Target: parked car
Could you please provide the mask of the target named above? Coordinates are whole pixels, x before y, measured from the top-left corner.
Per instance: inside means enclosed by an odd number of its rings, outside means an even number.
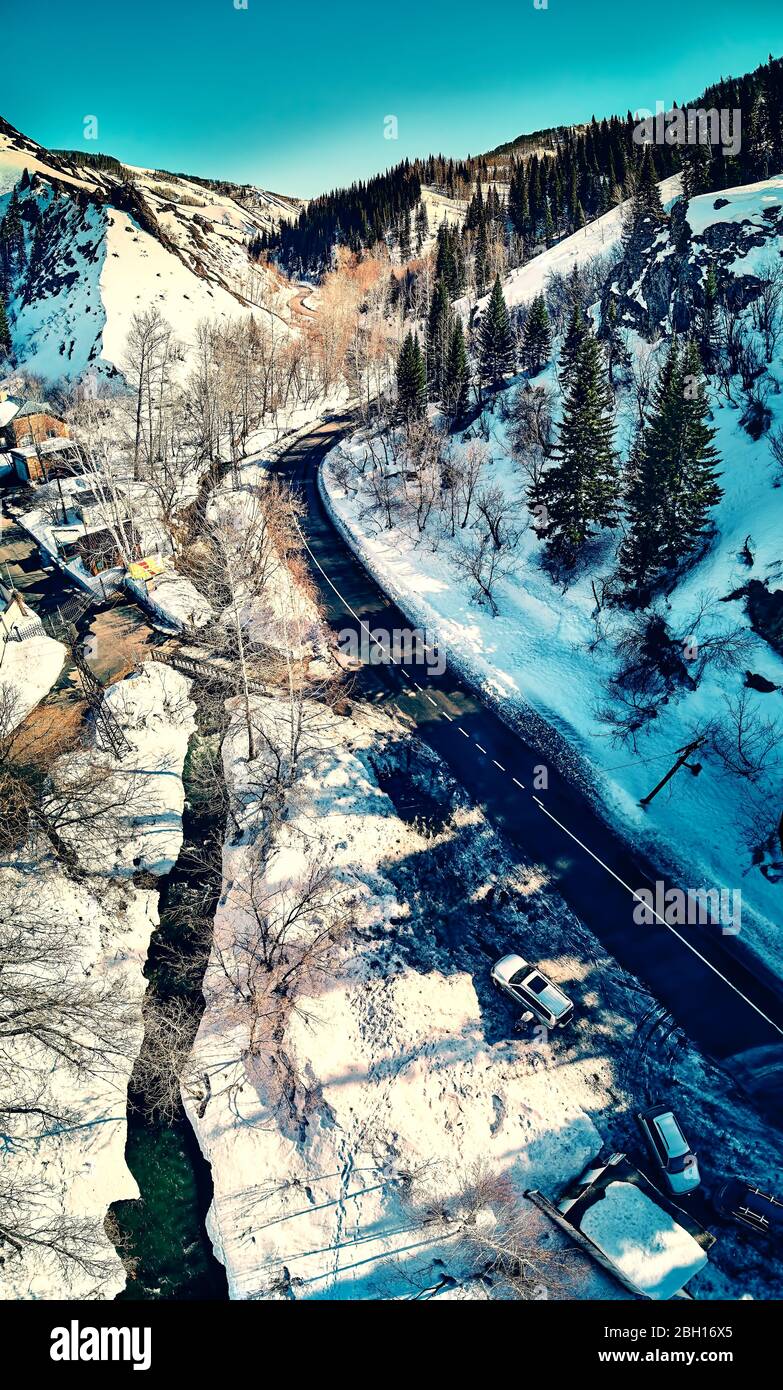
[[[637,1113],[637,1119],[654,1161],[661,1169],[665,1183],[673,1195],[686,1195],[699,1186],[701,1179],[696,1155],[692,1152],[677,1118],[671,1108],[664,1104],[659,1104]]]
[[[565,993],[541,972],[517,954],[508,954],[501,959],[492,967],[491,976],[492,982],[515,1002],[523,1007],[523,1017],[534,1017],[550,1028],[562,1027],[573,1018],[574,1006]]]
[[[783,1202],[752,1184],[736,1178],[726,1182],[719,1192],[717,1198],[717,1206],[722,1213],[758,1231],[774,1236],[783,1234]]]

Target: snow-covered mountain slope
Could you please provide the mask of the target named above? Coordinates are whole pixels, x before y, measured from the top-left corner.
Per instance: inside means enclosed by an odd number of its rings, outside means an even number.
[[[129,321],[133,313],[156,304],[187,350],[199,319],[251,313],[286,321],[288,295],[277,276],[252,263],[247,254],[248,239],[298,212],[298,201],[256,188],[206,182],[111,161],[83,163],[80,155],[48,152],[0,120],[0,217],[4,216],[16,188],[25,233],[26,263],[16,270],[8,300],[14,353],[30,372],[50,380],[79,378],[92,366],[109,372],[122,364]]]
[[[358,435],[347,452],[356,465],[339,476],[331,459],[323,472],[327,495],[365,563],[415,624],[425,627],[458,668],[482,688],[511,721],[528,719],[530,707],[559,732],[582,759],[607,815],[679,884],[706,885],[742,893],[741,933],[729,943],[780,973],[781,789],[783,718],[783,489],[774,445],[783,435],[783,290],[765,343],[763,303],[783,254],[783,176],[691,199],[685,229],[676,215],[604,271],[603,301],[612,296],[631,364],[618,378],[615,437],[624,463],[639,419],[634,370],[650,365],[652,380],[664,358],[671,330],[700,332],[707,267],[713,267],[729,315],[717,331],[743,341],[752,357],[750,386],[724,366],[710,374],[708,388],[723,494],[711,517],[715,532],[656,600],[674,642],[688,642],[690,677],[661,697],[657,710],[629,740],[613,721],[622,711],[623,644],[633,636],[629,612],[596,599],[615,570],[622,528],[603,532],[592,553],[563,588],[542,565],[542,542],[528,525],[496,590],[497,614],[478,602],[459,539],[433,515],[424,538],[399,508],[393,529],[374,523],[363,466],[366,444]],[[511,304],[524,304],[546,289],[549,277],[606,250],[601,223],[620,241],[621,217],[617,209],[508,276],[503,288]],[[506,410],[521,379],[488,415],[484,476],[524,518],[519,495],[529,483]],[[640,804],[695,732],[705,735],[698,776],[681,772],[647,808]],[[561,408],[557,338],[552,362],[533,382],[549,391],[556,419]],[[719,652],[696,673],[694,650]],[[588,307],[595,322],[600,321],[600,299]],[[755,753],[773,743],[756,768]]]
[[[620,204],[512,271],[503,280],[504,296],[509,309],[528,303],[539,294],[545,291],[549,277],[555,274],[568,275],[575,266],[597,257],[608,256],[620,245],[623,229],[623,220],[627,207],[626,202]],[[659,188],[664,207],[668,209],[681,192],[681,176],[677,174],[661,182]],[[488,302],[488,294],[478,301],[479,310]],[[467,313],[467,300],[461,300],[457,304]]]
[[[772,267],[780,261],[780,240],[783,235],[783,176],[775,176],[754,184],[703,194],[677,206],[670,220],[636,246],[627,249],[616,279],[605,287],[604,302],[609,295],[615,298],[619,321],[649,340],[672,327],[677,333],[695,330],[705,306],[706,273],[711,270],[730,309],[738,313],[757,299]]]

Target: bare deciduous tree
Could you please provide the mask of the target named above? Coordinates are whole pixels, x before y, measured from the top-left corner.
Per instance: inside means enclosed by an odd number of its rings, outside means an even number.
[[[738,695],[725,695],[726,718],[714,731],[713,745],[725,766],[737,775],[752,781],[757,779],[761,774],[778,766],[780,761],[781,727],[775,719],[760,713],[755,708],[752,692],[744,687]]]

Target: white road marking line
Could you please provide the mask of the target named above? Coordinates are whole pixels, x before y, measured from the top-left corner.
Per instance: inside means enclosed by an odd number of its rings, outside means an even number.
[[[782,1037],[783,1029],[779,1026],[742,991],[720,971],[691,943],[653,909],[650,909],[655,917],[700,960],[758,1015],[774,1029]],[[635,891],[627,884],[603,861],[555,817],[551,814],[539,799],[534,795],[533,799],[541,810],[618,882],[638,901],[643,901]],[[368,626],[356,613],[331,580],[312,551],[297,521],[297,528],[307,551],[331,588],[346,608],[356,619],[372,639],[372,634]],[[522,784],[515,778],[511,779],[524,790]],[[460,728],[464,737],[469,738],[468,734]]]
[[[441,711],[445,718],[450,722],[454,722],[453,718],[449,715],[447,711],[443,710]]]
[[[505,773],[506,771],[505,767],[497,761],[498,760],[493,759],[493,764],[497,767],[503,772]]]
[[[686,938],[669,923],[617,874],[549,811],[537,796],[533,796],[534,801],[549,819],[556,824],[639,902],[644,902],[645,907],[649,909],[660,923],[664,926],[704,964],[778,1033],[783,1037],[783,1030],[750,999]]]
[[[433,697],[428,694],[427,697],[428,701],[436,708],[438,707],[436,702]]]
[[[520,789],[525,790],[524,784],[523,784],[514,776],[512,776],[512,780]]]
[[[485,755],[486,755],[487,751],[484,747],[477,742],[476,741],[476,746],[481,753]]]

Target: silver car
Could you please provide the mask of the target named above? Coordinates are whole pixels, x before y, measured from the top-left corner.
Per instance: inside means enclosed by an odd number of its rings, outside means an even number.
[[[573,1004],[563,992],[539,970],[517,954],[508,954],[501,959],[492,967],[491,976],[492,982],[522,1008],[529,1017],[534,1017],[550,1028],[562,1027],[572,1019],[574,1010]]]
[[[663,1103],[637,1113],[637,1119],[654,1160],[661,1170],[666,1184],[673,1195],[686,1195],[699,1186],[701,1179],[696,1155],[692,1152],[677,1118],[671,1108]]]

